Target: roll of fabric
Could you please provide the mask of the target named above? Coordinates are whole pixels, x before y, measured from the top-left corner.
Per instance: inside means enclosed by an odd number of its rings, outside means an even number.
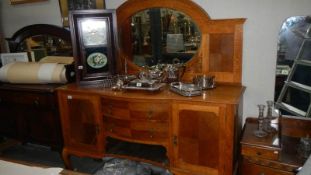
[[[0,69],[0,81],[5,82],[11,83],[32,84],[36,84],[59,83],[67,83],[65,64],[51,63],[26,62],[13,62],[15,63],[11,63],[4,66]]]

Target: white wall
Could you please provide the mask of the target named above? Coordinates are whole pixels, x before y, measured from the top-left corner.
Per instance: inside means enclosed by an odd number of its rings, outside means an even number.
[[[0,14],[1,20],[0,18],[3,33],[5,37],[11,37],[15,31],[27,25],[39,23],[47,24],[62,25],[61,18],[60,10],[58,0],[50,0],[41,2],[25,4],[14,5],[10,5],[10,0],[0,0]]]
[[[203,7],[209,14],[212,19],[231,18],[247,18],[244,28],[243,66],[243,85],[247,87],[244,97],[244,118],[248,116],[257,116],[258,112],[256,105],[260,103],[265,103],[266,100],[273,100],[274,91],[275,69],[278,32],[282,23],[287,17],[297,15],[310,15],[311,0],[233,0],[193,0]],[[61,25],[60,12],[57,0],[50,0],[44,3],[37,3],[15,6],[8,5],[10,0],[0,0],[0,8],[3,30],[6,37],[10,37],[16,30],[23,26],[35,23],[47,23]],[[107,8],[116,8],[126,0],[106,0],[106,4]]]

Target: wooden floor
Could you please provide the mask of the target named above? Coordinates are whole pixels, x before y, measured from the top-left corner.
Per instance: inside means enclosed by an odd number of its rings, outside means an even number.
[[[20,163],[26,165],[36,166],[43,167],[57,167],[64,168],[64,165],[60,155],[58,152],[52,151],[48,148],[40,145],[26,144],[22,144],[16,140],[8,139],[0,139],[0,159],[11,162]],[[63,170],[62,174],[71,175],[81,175],[92,174],[104,165],[104,162],[100,161],[92,160],[94,159],[86,158],[72,157],[72,161],[76,171]]]

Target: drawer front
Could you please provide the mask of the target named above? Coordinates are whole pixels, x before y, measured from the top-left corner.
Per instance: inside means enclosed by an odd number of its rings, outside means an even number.
[[[106,99],[102,99],[102,103],[104,115],[119,118],[125,119],[140,120],[147,120],[166,121],[169,119],[169,115],[170,107],[169,103],[154,103],[142,102],[119,100]]]
[[[130,125],[130,121],[128,120],[119,119],[111,117],[105,117],[105,122],[106,130],[108,135],[116,135],[120,137],[131,138],[131,132]]]
[[[130,117],[135,120],[135,119],[144,120],[150,120],[165,121],[169,120],[169,118],[170,104],[166,103],[147,103],[139,102],[135,102],[129,104]]]
[[[278,160],[279,154],[279,150],[275,150],[267,149],[259,147],[244,145],[242,145],[242,155],[249,156],[254,156],[271,160]]]
[[[102,99],[102,106],[103,112],[105,116],[109,116],[119,118],[128,119],[130,118],[128,106],[128,102],[127,101],[117,100],[106,99]]]
[[[164,141],[164,140],[169,138],[168,133],[168,123],[166,122],[153,122],[138,120],[129,120],[121,119],[110,117],[105,117],[106,126],[107,134],[110,135],[115,135],[119,137],[124,137],[124,138],[137,140],[144,141],[152,140],[153,141]]]
[[[168,139],[168,123],[166,122],[155,122],[137,121],[132,121],[131,124],[131,129],[132,137],[133,139],[142,140],[152,140],[156,141],[156,140],[160,141],[166,139]]]
[[[283,171],[280,169],[275,169],[259,165],[247,162],[248,161],[243,161],[241,169],[241,175],[294,175],[294,173],[290,172]]]
[[[0,91],[0,103],[10,103],[26,105],[30,105],[36,107],[45,107],[54,108],[57,106],[56,99],[55,99],[53,94],[49,94],[31,93],[20,92],[10,91]]]

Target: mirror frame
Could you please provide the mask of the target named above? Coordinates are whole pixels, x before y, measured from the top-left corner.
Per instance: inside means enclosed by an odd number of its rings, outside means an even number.
[[[15,32],[11,38],[6,38],[6,39],[8,42],[8,44],[10,52],[18,52],[17,48],[24,40],[30,37],[40,35],[48,35],[60,38],[68,43],[72,44],[71,38],[70,31],[65,28],[60,27],[58,26],[47,24],[36,24],[32,25],[26,26]]]
[[[138,12],[148,9],[153,8],[167,8],[179,11],[189,16],[194,22],[200,31],[201,33],[201,42],[200,46],[195,54],[189,61],[185,63],[186,67],[186,71],[193,71],[192,68],[197,69],[197,66],[203,56],[202,53],[202,48],[204,48],[204,44],[203,40],[204,33],[206,33],[207,28],[207,24],[210,20],[210,18],[206,11],[200,7],[200,6],[189,0],[142,0],[144,1],[138,0],[129,0],[124,3],[118,8],[117,7],[117,12],[118,30],[121,34],[119,34],[119,43],[120,41],[119,48],[119,64],[118,70],[124,73],[125,67],[125,61],[127,65],[127,70],[129,74],[137,73],[144,68],[138,66],[131,61],[127,60],[131,60],[124,50],[122,46],[122,33],[127,28],[131,27],[124,26],[129,24],[128,22],[131,17]]]
[[[129,47],[123,48],[124,44],[122,41],[129,41],[124,39],[122,33],[128,33],[131,31],[130,20],[133,15],[140,11],[152,8],[168,8],[179,11],[189,16],[197,26],[201,33],[201,43],[196,53],[192,58],[192,59],[185,63],[186,69],[181,81],[190,82],[195,75],[200,74],[205,74],[214,75],[216,82],[241,84],[242,78],[242,55],[243,33],[243,25],[246,19],[244,18],[212,20],[206,11],[197,4],[190,0],[126,0],[121,6],[117,8],[117,19],[119,35],[119,45],[118,52],[117,69],[119,73],[124,73],[127,69],[127,73],[132,74],[136,74],[144,68],[138,66],[131,61],[130,55],[125,55],[131,51],[125,50]],[[233,38],[233,43],[232,48],[233,52],[232,61],[232,71],[227,72],[218,70],[213,72],[210,68],[210,47],[213,43],[210,42],[210,36],[213,34],[230,34]]]

